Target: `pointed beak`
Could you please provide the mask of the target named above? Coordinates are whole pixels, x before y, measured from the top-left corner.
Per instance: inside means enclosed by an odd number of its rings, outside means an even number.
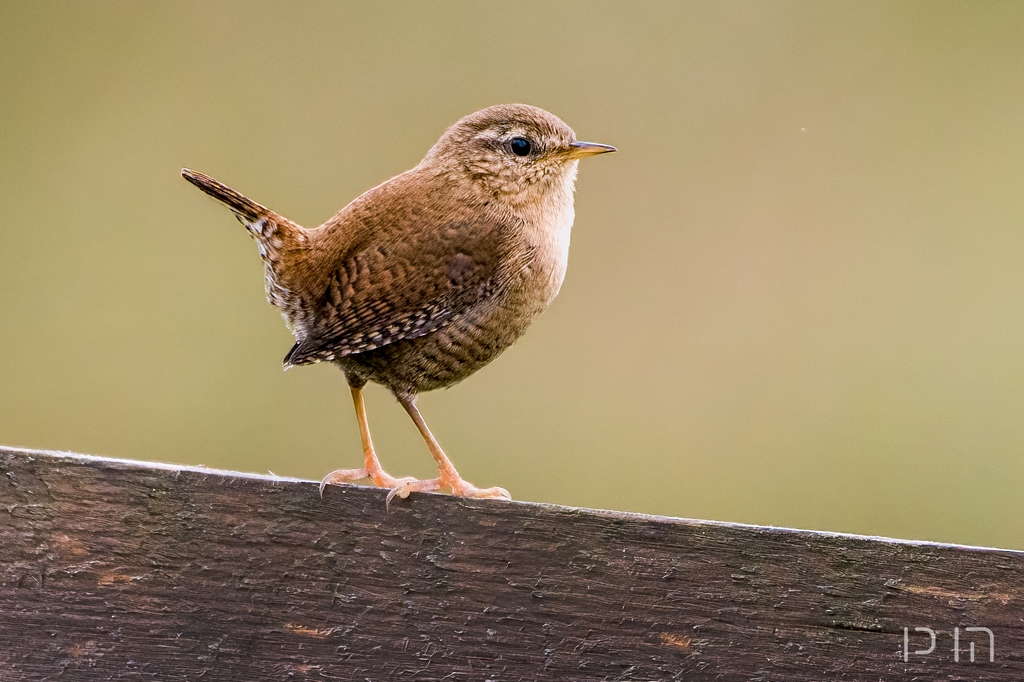
[[[594,155],[618,151],[613,146],[595,143],[578,141],[570,143],[569,157],[575,159],[581,158]]]

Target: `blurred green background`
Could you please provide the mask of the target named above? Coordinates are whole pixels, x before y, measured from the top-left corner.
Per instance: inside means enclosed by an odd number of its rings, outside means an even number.
[[[620,153],[581,163],[570,267],[560,298],[513,349],[454,390],[425,394],[419,405],[464,477],[481,486],[504,485],[519,499],[734,521],[1024,548],[1024,4],[1017,2],[409,3],[5,2],[0,12],[0,443],[311,477],[362,461],[355,420],[342,374],[328,365],[280,371],[291,340],[276,311],[266,305],[256,249],[230,213],[180,179],[180,166],[203,170],[304,225],[316,226],[361,192],[416,163],[450,122],[485,105],[518,101],[548,108],[572,125],[581,139],[618,145]],[[408,418],[386,392],[375,386],[367,395],[371,425],[385,466],[395,475],[432,476],[433,464]]]

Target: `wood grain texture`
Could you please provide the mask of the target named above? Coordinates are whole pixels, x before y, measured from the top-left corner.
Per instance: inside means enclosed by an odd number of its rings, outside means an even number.
[[[321,499],[313,482],[50,453],[0,449],[0,633],[0,680],[817,680],[1024,680],[1024,553],[674,519],[530,504],[415,495],[384,508],[385,491],[355,486],[330,487]],[[936,651],[903,659],[904,627],[909,628],[911,651],[928,648],[929,637],[915,626],[936,631]],[[963,630],[981,626],[995,633],[995,661],[988,661],[987,636]],[[960,662],[953,661],[953,627],[960,627]],[[968,641],[976,642],[976,661],[968,661]]]

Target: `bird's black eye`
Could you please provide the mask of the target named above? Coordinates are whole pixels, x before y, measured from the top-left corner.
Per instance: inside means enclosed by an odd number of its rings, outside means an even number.
[[[522,157],[528,155],[532,149],[532,145],[528,139],[521,137],[515,137],[510,142],[511,151],[516,155]]]

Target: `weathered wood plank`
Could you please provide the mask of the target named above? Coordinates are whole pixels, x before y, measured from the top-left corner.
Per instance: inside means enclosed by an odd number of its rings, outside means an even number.
[[[538,505],[414,495],[385,509],[383,491],[361,487],[331,487],[321,499],[313,482],[60,454],[0,449],[0,580],[0,679],[39,680],[401,680],[1013,680],[1024,680],[1024,553],[674,519]],[[966,627],[988,627],[995,637],[994,661],[989,661],[987,634]],[[960,661],[953,660],[953,628],[959,628]],[[924,655],[931,637],[917,626],[935,631],[937,647]],[[903,661],[904,628],[908,628],[911,654]],[[968,661],[970,641],[975,643],[975,662]]]

